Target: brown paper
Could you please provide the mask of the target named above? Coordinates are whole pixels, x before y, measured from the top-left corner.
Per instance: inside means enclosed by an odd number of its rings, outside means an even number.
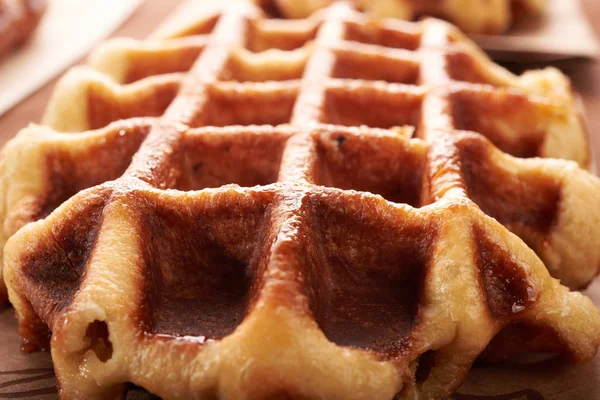
[[[593,362],[580,365],[569,364],[557,358],[551,358],[535,362],[484,366],[478,365],[473,367],[467,380],[451,399],[458,400],[550,400],[579,399],[583,400],[600,399],[600,355]],[[50,354],[43,352],[27,354],[20,351],[20,339],[18,335],[13,308],[0,310],[0,377],[0,398],[32,398],[46,400],[58,400]],[[139,388],[132,387],[127,396],[127,400],[149,400],[157,398]],[[600,280],[597,280],[586,292],[594,301],[600,307]]]
[[[496,59],[506,61],[527,61],[534,62],[574,58],[590,58],[597,59],[600,55],[600,44],[582,8],[580,0],[548,0],[548,8],[542,17],[525,19],[517,23],[506,35],[472,35],[473,39]]]
[[[600,399],[600,355],[591,362],[580,365],[568,364],[557,358],[547,358],[535,361],[496,365],[475,365],[471,371],[467,380],[452,398],[456,400],[550,400],[579,399],[583,400]],[[44,400],[58,400],[50,353],[41,352],[28,354],[21,351],[13,308],[0,309],[0,398],[32,398]],[[207,11],[205,7],[198,7],[198,1],[211,8],[210,2],[202,0],[191,0],[180,7],[159,29],[163,33],[182,25],[184,19],[192,20],[197,17],[199,12]],[[127,400],[149,400],[157,398],[137,387],[130,387]],[[600,307],[600,277],[585,293]],[[569,3],[574,4],[577,0],[554,0],[549,18],[555,20],[561,11],[560,6]],[[564,23],[576,24],[583,16],[578,7],[569,8],[571,15],[565,14]],[[587,56],[596,56],[597,48],[592,34]],[[518,41],[519,36],[513,36],[503,42],[506,43]],[[584,46],[580,46],[577,55],[584,55]],[[518,46],[524,48],[531,43],[526,40]],[[552,28],[547,28],[548,33],[559,34]],[[237,0],[222,0],[221,4],[232,2]],[[503,40],[498,40],[497,48],[501,47]],[[557,45],[554,54],[559,50]]]

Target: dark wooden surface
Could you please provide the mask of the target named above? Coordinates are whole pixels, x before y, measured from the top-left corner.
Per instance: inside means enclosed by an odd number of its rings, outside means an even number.
[[[563,70],[572,80],[576,91],[580,93],[583,100],[589,125],[591,141],[595,155],[600,156],[600,62],[594,62],[582,60],[570,60],[551,64]],[[52,80],[40,90],[2,116],[0,120],[0,145],[15,135],[17,131],[31,122],[39,122],[56,80]],[[184,0],[146,0],[139,9],[113,36],[127,36],[137,38],[142,38],[149,34],[165,16]],[[600,35],[600,0],[582,0],[585,8],[597,34]],[[521,70],[530,66],[523,63],[523,65],[511,65],[511,69]]]

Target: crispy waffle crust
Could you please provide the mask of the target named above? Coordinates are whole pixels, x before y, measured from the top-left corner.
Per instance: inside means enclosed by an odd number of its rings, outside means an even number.
[[[459,387],[477,356],[495,361],[526,351],[557,352],[578,363],[593,358],[599,342],[600,316],[589,299],[562,286],[550,273],[574,288],[586,285],[598,271],[600,250],[593,240],[600,235],[600,181],[579,167],[589,162],[584,132],[566,79],[553,69],[516,77],[491,63],[450,25],[436,20],[413,23],[368,20],[341,2],[303,21],[267,20],[251,5],[200,18],[193,24],[143,42],[111,40],[92,55],[89,67],[75,68],[59,83],[45,118],[46,127],[31,125],[6,146],[1,169],[3,233],[6,239],[4,275],[27,349],[50,345],[62,399],[105,399],[122,396],[129,381],[165,398],[264,399],[268,398],[341,399],[443,398]]]
[[[355,4],[362,10],[377,18],[397,18],[407,20],[415,20],[424,15],[436,16],[450,21],[466,32],[494,34],[503,33],[517,20],[540,15],[546,7],[548,0],[354,0]],[[307,17],[317,10],[326,7],[335,1],[333,0],[254,0],[266,11],[272,15],[279,15],[289,18],[303,18]]]
[[[25,43],[35,30],[46,9],[46,0],[0,0],[0,57],[12,49]]]

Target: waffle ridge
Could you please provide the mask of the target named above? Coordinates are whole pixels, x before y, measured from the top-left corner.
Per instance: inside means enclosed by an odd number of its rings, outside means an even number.
[[[91,56],[89,66],[74,69],[59,83],[45,117],[46,127],[31,125],[5,147],[1,167],[4,276],[27,348],[51,347],[62,399],[123,397],[128,381],[164,398],[341,398],[345,399],[444,398],[458,388],[476,358],[501,359],[525,351],[557,351],[580,363],[594,357],[600,338],[600,315],[589,299],[560,284],[551,274],[575,289],[586,285],[597,273],[600,257],[594,243],[578,236],[595,237],[600,216],[594,201],[600,193],[600,181],[581,168],[590,164],[585,135],[567,80],[553,69],[517,77],[492,64],[452,26],[437,20],[414,23],[368,20],[345,3],[338,3],[302,21],[267,20],[254,6],[239,6],[141,43],[121,39],[107,43]]]

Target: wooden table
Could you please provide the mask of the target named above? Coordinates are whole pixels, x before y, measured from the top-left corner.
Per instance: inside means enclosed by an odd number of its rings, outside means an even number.
[[[576,91],[580,93],[583,99],[589,123],[591,141],[596,155],[600,157],[600,132],[600,114],[600,62],[593,62],[581,60],[570,60],[553,64],[564,71],[572,80]],[[0,118],[0,145],[15,135],[19,130],[30,122],[39,122],[56,81],[54,79],[36,93],[8,112]],[[136,38],[143,38],[149,34],[165,16],[185,0],[147,0],[129,21],[116,31],[113,36],[126,36]],[[598,35],[600,35],[600,0],[582,0]],[[519,65],[515,69],[521,69],[527,66]]]

